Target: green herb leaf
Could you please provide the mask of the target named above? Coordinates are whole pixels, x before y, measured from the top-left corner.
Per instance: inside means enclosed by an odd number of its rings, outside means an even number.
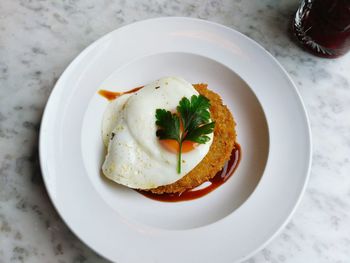
[[[193,129],[194,130],[189,130],[187,134],[186,135],[185,140],[196,142],[202,144],[204,144],[210,140],[210,137],[206,135],[212,133],[214,128],[215,124],[214,122],[209,122],[211,123],[208,123]]]
[[[193,95],[190,100],[184,96],[177,107],[177,114],[161,109],[156,109],[156,124],[158,127],[156,134],[160,140],[169,139],[175,140],[179,143],[178,164],[177,171],[181,174],[181,150],[183,141],[191,141],[202,144],[207,142],[211,139],[207,135],[213,132],[215,126],[215,122],[210,122],[210,111],[209,113],[210,104],[209,100],[205,97],[201,95],[197,96]],[[180,128],[180,120],[183,128]]]
[[[177,115],[163,109],[157,109],[156,112],[156,125],[163,128],[157,130],[156,134],[158,138],[162,140],[165,139],[172,139],[177,141],[180,142],[180,121],[178,116]]]

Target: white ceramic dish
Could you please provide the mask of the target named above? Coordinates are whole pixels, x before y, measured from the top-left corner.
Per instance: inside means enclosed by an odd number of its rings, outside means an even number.
[[[158,18],[135,23],[111,32],[88,47],[70,64],[57,83],[48,101],[43,118],[40,134],[40,159],[44,180],[51,199],[62,218],[75,234],[89,246],[104,257],[117,262],[238,262],[250,256],[264,246],[288,221],[300,199],[307,181],[311,159],[311,144],[310,131],[305,110],[298,93],[290,78],[277,61],[255,42],[234,30],[211,22],[187,18]],[[99,172],[104,155],[100,129],[102,116],[108,102],[96,93],[101,88],[115,91],[126,90],[145,84],[161,76],[181,76],[193,83],[204,82],[220,94],[233,113],[237,123],[238,142],[242,145],[243,158],[233,177],[221,187],[206,196],[192,201],[176,203],[164,203],[148,199],[134,191],[105,180]]]

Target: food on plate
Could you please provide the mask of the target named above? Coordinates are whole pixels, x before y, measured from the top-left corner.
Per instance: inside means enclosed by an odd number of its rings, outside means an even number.
[[[211,146],[207,154],[197,166],[181,179],[172,184],[158,187],[154,189],[149,189],[154,193],[160,194],[165,193],[175,193],[184,191],[195,187],[213,178],[223,167],[230,158],[236,144],[236,140],[235,123],[231,113],[228,108],[224,105],[220,96],[214,92],[209,90],[206,84],[195,84],[194,87],[199,93],[209,99],[211,105],[210,110],[212,120],[215,121],[214,136]]]
[[[111,180],[131,188],[149,191],[156,194],[171,193],[180,193],[195,187],[212,178],[219,172],[230,158],[236,142],[235,123],[231,113],[223,103],[219,95],[208,89],[206,84],[191,84],[181,78],[173,77],[166,77],[128,92],[114,93],[116,98],[108,105],[103,117],[102,128],[103,141],[107,149],[107,154],[102,167],[103,174]],[[110,96],[106,98],[114,98]]]

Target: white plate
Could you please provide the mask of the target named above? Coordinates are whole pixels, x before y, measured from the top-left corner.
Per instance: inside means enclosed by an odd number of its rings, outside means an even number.
[[[206,21],[186,18],[158,18],[135,23],[111,32],[88,47],[70,64],[57,83],[46,106],[40,133],[40,160],[45,183],[52,201],[65,222],[77,236],[98,253],[113,261],[122,262],[237,262],[250,256],[265,245],[287,222],[299,201],[305,187],[310,167],[311,151],[310,131],[306,114],[298,92],[287,74],[275,59],[256,43],[245,36],[227,27]],[[220,94],[233,113],[237,123],[238,140],[241,145],[243,154],[242,160],[233,177],[221,187],[204,197],[192,201],[176,203],[164,203],[148,199],[134,191],[107,181],[99,174],[104,151],[101,136],[101,120],[107,101],[96,93],[99,89],[126,90],[145,84],[160,77],[171,75],[181,76],[193,83],[204,82]]]

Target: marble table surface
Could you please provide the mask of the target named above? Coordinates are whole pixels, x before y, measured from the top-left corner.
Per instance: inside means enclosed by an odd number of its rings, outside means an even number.
[[[211,20],[235,28],[258,42],[272,54],[285,68],[296,84],[306,105],[310,117],[314,147],[311,177],[305,194],[293,218],[282,232],[264,249],[245,263],[326,262],[343,263],[350,262],[350,54],[335,60],[316,58],[300,50],[289,38],[287,32],[290,18],[298,4],[297,0],[234,1],[230,0],[186,0],[182,1],[150,0],[131,1],[121,0],[65,0],[61,1],[47,0],[0,0],[0,259],[0,263],[15,262],[107,262],[85,245],[73,234],[59,217],[49,199],[43,183],[38,162],[38,135],[42,113],[49,95],[56,81],[69,62],[90,43],[108,32],[133,21],[162,16],[188,16]],[[290,159],[295,154],[291,151]]]

